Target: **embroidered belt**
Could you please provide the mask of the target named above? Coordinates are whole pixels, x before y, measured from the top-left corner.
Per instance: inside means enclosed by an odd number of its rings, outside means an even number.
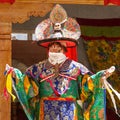
[[[52,100],[65,101],[76,101],[76,99],[71,97],[64,98],[60,97],[42,97],[41,99],[42,101],[47,100]]]

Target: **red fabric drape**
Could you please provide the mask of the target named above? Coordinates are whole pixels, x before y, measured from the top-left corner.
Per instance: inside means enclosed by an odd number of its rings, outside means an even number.
[[[14,0],[0,0],[0,3],[8,3],[12,4],[16,1]]]
[[[101,26],[103,27],[104,26],[111,26],[109,27],[116,26],[120,26],[120,18],[115,18],[101,19],[96,19],[82,18],[76,18],[76,19],[80,26],[81,25],[85,26],[83,25],[88,26],[98,26],[96,27]],[[105,0],[108,1],[110,0]],[[120,0],[119,0],[119,1],[120,1]]]
[[[67,48],[67,51],[66,56],[73,60],[78,61],[77,48],[78,47],[70,47],[72,48]]]
[[[118,5],[120,5],[120,0],[104,0],[104,5],[108,5],[110,3]]]
[[[119,40],[120,40],[120,36],[119,32],[117,35],[117,31],[119,31],[120,27],[120,18],[116,18],[104,19],[92,19],[80,18],[76,18],[77,21],[81,27],[81,34],[82,32],[81,38],[83,38],[85,40],[98,40],[103,39],[112,41]],[[90,35],[89,33],[86,28],[87,28],[87,26],[89,31],[93,30],[97,29],[98,30],[98,34],[95,30],[95,33],[94,30],[92,35],[92,32]],[[106,33],[106,29],[107,27],[108,31]],[[92,27],[94,28],[96,29],[92,29]],[[101,29],[98,28],[103,28],[100,30]],[[105,31],[104,29],[105,26]],[[101,33],[99,32],[101,31]]]

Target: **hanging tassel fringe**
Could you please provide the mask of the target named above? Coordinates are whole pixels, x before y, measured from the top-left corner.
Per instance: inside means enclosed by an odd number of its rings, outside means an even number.
[[[103,79],[103,83],[105,83],[103,85],[105,89],[107,90],[110,96],[116,113],[120,117],[120,115],[117,110],[116,101],[115,101],[114,94],[115,94],[118,98],[120,100],[120,93],[117,92],[115,89],[113,89],[113,87],[109,84],[106,79],[107,79],[106,76],[103,76],[102,79]],[[114,72],[115,68],[113,65],[110,69],[107,70],[108,73],[110,73],[110,74],[113,72]],[[115,93],[113,94],[113,93]]]
[[[6,65],[5,71],[6,79],[6,89],[8,93],[12,96],[13,101],[15,101],[16,97],[16,96],[12,94],[12,73],[14,69],[7,64]],[[9,96],[4,96],[7,98]]]

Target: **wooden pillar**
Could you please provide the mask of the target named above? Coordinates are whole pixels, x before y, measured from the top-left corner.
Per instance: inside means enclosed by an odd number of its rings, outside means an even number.
[[[5,85],[6,82],[4,74],[5,66],[7,64],[11,65],[11,30],[12,26],[11,28],[11,23],[5,22],[1,22],[0,20],[0,120],[10,120],[11,116],[10,118],[11,112],[11,99],[9,96],[9,100],[5,100],[5,97],[3,96],[3,92]]]

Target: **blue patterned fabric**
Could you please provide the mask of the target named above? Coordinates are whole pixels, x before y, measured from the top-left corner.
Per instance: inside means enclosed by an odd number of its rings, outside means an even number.
[[[53,81],[53,84],[54,87],[58,94],[61,95],[64,93],[65,93],[65,92],[68,88],[68,81],[69,83],[68,79],[60,76],[56,77],[54,80],[51,80],[51,83]]]
[[[75,111],[75,103],[72,101],[63,101],[51,100],[53,101],[48,100],[44,100],[44,120],[73,120],[75,115],[73,114],[75,114],[74,109]]]

